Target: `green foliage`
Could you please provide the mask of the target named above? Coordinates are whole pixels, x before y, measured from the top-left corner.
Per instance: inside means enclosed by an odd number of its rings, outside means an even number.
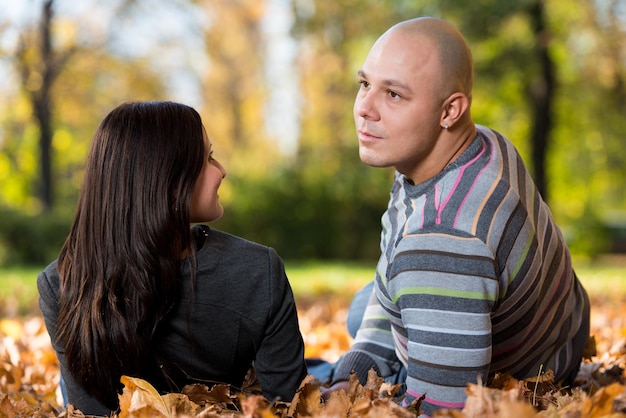
[[[286,259],[340,259],[369,260],[376,259],[379,253],[378,244],[380,233],[380,218],[386,207],[390,182],[388,171],[353,167],[325,171],[322,160],[318,169],[299,165],[290,165],[277,169],[265,178],[250,178],[234,175],[228,178],[234,198],[230,205],[226,205],[224,217],[213,226],[273,247]]]
[[[550,42],[549,53],[557,68],[557,87],[547,163],[549,205],[575,253],[591,255],[610,249],[607,214],[626,212],[626,152],[622,144],[626,133],[626,69],[621,51],[626,39],[626,23],[616,8],[619,2],[536,0],[484,0],[478,3],[450,0],[416,2],[408,0],[352,0],[345,2],[320,2],[293,0],[293,39],[298,42],[295,72],[299,79],[301,100],[298,154],[284,163],[262,127],[268,87],[263,85],[268,64],[259,26],[264,3],[196,2],[198,9],[220,18],[195,35],[205,43],[191,54],[212,61],[209,68],[201,70],[203,108],[198,107],[221,160],[230,172],[221,192],[227,212],[215,227],[273,246],[288,258],[343,258],[370,259],[377,257],[381,215],[386,206],[390,181],[389,171],[369,168],[358,161],[352,107],[357,87],[356,74],[374,40],[393,23],[414,17],[428,15],[451,20],[467,37],[476,60],[475,88],[472,111],[476,121],[500,131],[514,142],[532,171],[530,137],[533,122],[528,99],[541,67],[534,52],[537,40]],[[77,49],[62,70],[53,89],[54,103],[53,163],[57,211],[74,207],[89,142],[98,122],[109,109],[125,100],[172,99],[165,75],[149,56],[120,55],[79,29],[80,24],[61,16],[63,32],[53,33],[56,42],[85,45]],[[0,143],[0,206],[13,209],[0,212],[0,263],[47,262],[57,254],[70,222],[70,215],[38,215],[41,205],[36,196],[39,179],[37,128],[29,98],[32,81],[21,87],[17,76],[0,90]],[[541,4],[545,6],[547,25],[545,34],[537,39],[529,12]],[[20,30],[37,33],[37,22]],[[147,22],[155,16],[142,13],[140,18]],[[121,13],[120,19],[139,18]],[[116,37],[126,36],[122,28]]]
[[[5,266],[28,265],[44,265],[56,258],[68,233],[71,219],[68,215],[53,212],[36,215],[30,215],[14,210],[0,210],[0,217],[2,221],[0,225],[0,265]]]

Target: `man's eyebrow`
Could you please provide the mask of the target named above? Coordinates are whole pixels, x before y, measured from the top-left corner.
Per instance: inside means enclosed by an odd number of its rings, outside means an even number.
[[[381,84],[382,84],[388,87],[391,87],[404,90],[408,92],[412,92],[411,88],[407,85],[396,80],[390,79],[384,79]],[[367,75],[366,74],[363,70],[359,70],[357,74],[358,74],[358,76],[362,78],[367,79]]]

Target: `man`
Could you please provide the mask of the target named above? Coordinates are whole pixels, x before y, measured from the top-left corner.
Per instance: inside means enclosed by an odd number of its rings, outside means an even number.
[[[354,111],[361,160],[370,166],[396,168],[388,208],[382,219],[381,253],[376,272],[374,289],[352,348],[343,356],[334,372],[332,390],[346,388],[350,372],[354,370],[362,383],[372,367],[382,376],[390,376],[407,369],[405,406],[425,394],[422,409],[426,415],[439,408],[462,408],[466,398],[465,389],[468,382],[486,381],[489,375],[504,370],[521,379],[551,369],[559,380],[570,383],[576,375],[589,334],[589,301],[574,272],[566,244],[513,145],[499,133],[473,123],[470,112],[473,78],[471,51],[460,33],[450,24],[436,18],[420,18],[398,23],[377,39],[358,74],[361,86],[355,100]]]

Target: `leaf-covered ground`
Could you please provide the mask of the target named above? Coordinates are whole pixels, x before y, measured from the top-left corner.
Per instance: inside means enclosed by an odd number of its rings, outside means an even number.
[[[626,297],[611,295],[605,297],[593,296],[592,333],[595,337],[596,355],[583,363],[575,388],[560,388],[552,381],[550,371],[531,379],[520,381],[502,375],[488,387],[471,384],[467,386],[468,400],[464,411],[441,411],[435,416],[452,418],[471,417],[564,417],[570,418],[626,417],[626,388],[624,384],[626,353]],[[415,417],[420,404],[408,409],[399,407],[393,398],[397,388],[383,382],[373,374],[364,387],[353,379],[350,391],[335,394],[325,403],[320,402],[320,387],[309,375],[291,402],[267,402],[251,383],[242,392],[225,385],[219,385],[209,389],[201,385],[189,386],[181,393],[160,396],[145,380],[123,377],[124,391],[120,398],[120,417],[295,417]],[[82,413],[71,406],[66,411],[61,408],[58,366],[41,318],[35,316],[27,318],[0,319],[0,417],[83,417]],[[351,343],[345,327],[345,319],[349,300],[344,296],[324,295],[315,298],[298,300],[301,326],[306,345],[306,355],[334,361]]]

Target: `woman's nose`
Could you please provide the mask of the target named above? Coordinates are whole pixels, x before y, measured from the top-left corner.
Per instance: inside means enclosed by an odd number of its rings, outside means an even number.
[[[223,165],[217,160],[215,159],[214,158],[211,162],[219,169],[222,175],[222,178],[225,178],[227,174],[227,172]]]

